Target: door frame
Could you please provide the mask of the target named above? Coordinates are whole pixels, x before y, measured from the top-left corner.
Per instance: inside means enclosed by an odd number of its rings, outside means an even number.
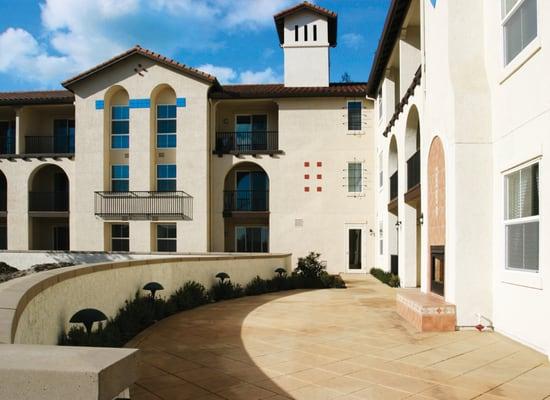
[[[344,231],[345,249],[345,273],[356,273],[363,274],[368,272],[366,263],[367,259],[367,223],[346,223]],[[349,260],[349,229],[361,229],[361,269],[350,269]]]

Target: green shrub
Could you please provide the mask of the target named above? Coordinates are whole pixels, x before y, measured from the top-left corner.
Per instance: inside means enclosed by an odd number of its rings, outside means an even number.
[[[399,276],[382,270],[378,268],[373,268],[370,270],[370,274],[382,282],[392,287],[400,287],[400,281]]]
[[[244,291],[242,287],[238,284],[234,285],[231,281],[220,281],[213,285],[209,292],[209,297],[214,301],[218,301],[232,299],[244,296]]]
[[[320,253],[311,252],[308,256],[299,258],[295,272],[299,275],[307,279],[316,279],[320,278],[321,274],[325,268],[319,260]]]
[[[325,273],[321,275],[321,283],[322,281],[324,287],[327,288],[346,288],[346,285],[344,281],[340,275],[332,275],[325,272]]]
[[[198,282],[191,281],[185,283],[183,287],[177,289],[175,293],[170,296],[168,303],[173,304],[175,307],[176,312],[191,309],[207,303],[209,302],[208,294],[206,288]]]
[[[246,296],[258,295],[267,293],[269,290],[269,282],[271,281],[267,281],[263,279],[258,276],[256,276],[253,280],[248,283],[245,288],[244,291]]]

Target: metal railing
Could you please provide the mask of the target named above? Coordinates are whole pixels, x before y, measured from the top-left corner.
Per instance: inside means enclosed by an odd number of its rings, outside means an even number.
[[[420,152],[419,150],[412,156],[411,156],[407,162],[407,189],[409,190],[420,183]]]
[[[75,150],[75,139],[73,135],[59,136],[41,136],[25,136],[25,154],[73,154]]]
[[[224,191],[224,211],[237,211],[250,212],[269,211],[269,191],[239,190],[233,191]]]
[[[45,192],[31,191],[29,194],[29,211],[38,212],[64,212],[69,211],[69,193],[66,191],[57,191]]]
[[[192,220],[193,214],[193,197],[182,191],[165,192],[151,191],[131,191],[125,192],[99,191],[95,193],[95,215],[105,219],[119,219],[150,220],[156,217],[187,220]]]
[[[398,172],[396,171],[390,178],[390,201],[392,201],[398,197]]]
[[[0,136],[0,154],[6,155],[15,154],[15,137],[9,136]]]
[[[249,131],[247,132],[216,132],[216,141],[215,152],[219,154],[238,153],[257,152],[274,152],[279,151],[278,136],[278,131]]]

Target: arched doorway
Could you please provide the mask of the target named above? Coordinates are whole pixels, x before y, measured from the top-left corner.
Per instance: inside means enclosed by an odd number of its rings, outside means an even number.
[[[269,179],[267,173],[257,164],[250,162],[244,162],[236,165],[227,173],[224,183],[224,210],[225,252],[269,252]]]
[[[0,170],[0,250],[7,250],[7,180],[3,172]]]
[[[398,200],[398,184],[399,180],[398,161],[398,153],[397,142],[395,136],[391,136],[388,155],[389,197],[388,210],[388,248],[390,271],[394,274],[399,275],[399,245],[398,241],[399,229]]]
[[[420,179],[421,175],[420,138],[420,125],[419,116],[417,108],[413,105],[408,113],[405,135],[405,146],[404,150],[407,171],[406,176],[407,180],[406,185],[404,214],[402,218],[404,227],[404,237],[408,239],[404,244],[404,261],[407,275],[403,286],[410,287],[420,287],[421,281],[421,270],[420,266],[421,250],[421,184]]]
[[[69,250],[70,246],[69,235],[69,178],[63,169],[55,165],[49,164],[37,168],[30,176],[28,184],[29,192],[29,250]]]
[[[428,159],[428,238],[429,246],[428,251],[430,256],[428,270],[430,291],[444,297],[445,293],[445,254],[446,232],[446,196],[445,165],[444,150],[442,142],[439,137],[435,137],[431,143]]]

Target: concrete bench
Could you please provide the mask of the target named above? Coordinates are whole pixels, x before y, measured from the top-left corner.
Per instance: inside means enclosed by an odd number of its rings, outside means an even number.
[[[138,349],[100,348],[52,346],[40,345],[24,345],[2,344],[0,348],[0,399],[21,400],[58,400],[62,399],[81,400],[111,400],[115,398],[129,398],[128,388],[137,380]]]
[[[456,309],[455,305],[446,302],[441,297],[431,294],[421,292],[417,289],[401,289],[396,297],[396,306],[398,314],[413,325],[418,330],[424,332],[437,332],[454,331],[456,328]]]

